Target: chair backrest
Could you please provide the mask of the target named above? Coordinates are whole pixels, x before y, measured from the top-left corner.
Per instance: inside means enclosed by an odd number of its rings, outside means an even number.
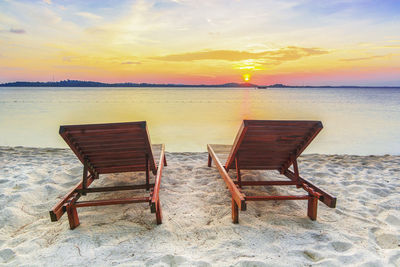
[[[91,174],[115,173],[123,172],[146,171],[146,157],[148,160],[148,167],[156,175],[157,167],[153,155],[150,138],[148,134],[147,126],[145,121],[140,122],[116,123],[100,124],[78,125],[68,125],[60,126],[60,134],[82,163],[87,166]]]
[[[263,120],[244,120],[237,135],[225,165],[226,169],[235,169],[235,158],[237,158],[241,169],[279,170],[281,172],[289,168],[293,162],[305,149],[320,131],[323,127],[321,121],[285,121]]]

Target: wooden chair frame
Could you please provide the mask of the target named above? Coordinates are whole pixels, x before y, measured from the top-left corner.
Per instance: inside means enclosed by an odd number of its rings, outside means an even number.
[[[60,126],[60,134],[77,156],[83,164],[83,173],[82,180],[78,183],[49,211],[50,215],[51,221],[57,221],[62,217],[64,213],[67,213],[70,227],[70,229],[74,229],[80,225],[77,208],[87,207],[148,202],[150,206],[151,213],[155,213],[157,225],[162,223],[162,214],[159,195],[163,167],[167,165],[165,154],[165,146],[161,145],[160,155],[159,160],[157,165],[153,158],[153,153],[149,136],[148,134],[146,122],[137,122],[133,123],[122,123],[102,124],[84,125]],[[95,164],[90,162],[90,157],[86,156],[84,151],[79,147],[79,143],[74,141],[71,137],[71,133],[83,136],[89,131],[94,136],[98,135],[100,139],[102,134],[106,132],[111,133],[120,131],[122,133],[126,132],[126,127],[137,125],[143,129],[146,150],[139,153],[145,153],[145,168],[132,165],[130,166],[124,166],[100,168]],[[106,173],[133,172],[135,171],[145,171],[146,179],[146,184],[88,188],[94,181],[99,178],[99,174]],[[85,201],[78,201],[80,197],[90,193],[108,192],[130,190],[136,190],[139,189],[145,189],[150,192],[148,196],[117,199],[112,199]],[[150,171],[155,175],[155,182],[150,184]],[[124,151],[119,155],[136,155],[131,151]],[[67,129],[73,129],[68,131]]]
[[[233,223],[239,223],[239,210],[244,211],[247,209],[246,201],[292,200],[308,200],[308,210],[307,215],[312,220],[316,220],[317,216],[317,212],[318,200],[322,202],[331,208],[336,208],[336,198],[316,186],[303,178],[299,174],[297,159],[304,150],[312,141],[322,128],[322,122],[315,122],[314,126],[310,128],[309,133],[304,137],[302,142],[287,156],[287,160],[280,165],[277,169],[281,174],[290,179],[286,181],[242,181],[241,176],[241,158],[238,152],[248,129],[250,125],[256,124],[269,126],[269,124],[278,125],[293,125],[305,123],[313,123],[310,121],[264,121],[244,120],[240,128],[230,152],[225,165],[222,164],[214,149],[217,145],[207,145],[208,155],[208,167],[211,167],[213,161],[226,184],[232,196],[232,219]],[[245,186],[282,186],[285,185],[294,185],[305,190],[307,194],[298,196],[248,196],[241,190]],[[234,181],[228,174],[230,167],[236,169],[237,181]],[[270,170],[273,166],[270,167],[266,165],[253,168],[245,168],[256,170]],[[288,169],[293,164],[293,171]]]

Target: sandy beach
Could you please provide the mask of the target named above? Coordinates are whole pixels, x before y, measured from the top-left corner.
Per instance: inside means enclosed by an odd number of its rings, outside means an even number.
[[[147,204],[136,204],[79,209],[81,224],[76,230],[70,231],[66,215],[58,222],[50,222],[48,211],[69,189],[79,181],[82,173],[82,166],[70,150],[65,149],[10,147],[0,147],[0,265],[11,266],[106,266],[115,265],[138,266],[364,266],[400,266],[400,156],[363,156],[310,154],[299,157],[300,174],[337,197],[337,209],[331,209],[320,203],[317,222],[310,221],[306,215],[306,201],[250,202],[246,212],[240,212],[240,225],[231,224],[231,205],[229,192],[215,167],[207,168],[207,153],[166,153],[168,165],[164,170],[160,194],[163,211],[163,224],[158,226]],[[144,173],[126,173],[115,175],[103,175],[92,186],[135,183],[144,178]],[[296,193],[297,190],[284,187],[256,188],[249,187],[245,192],[279,194]],[[269,179],[277,175],[269,172],[243,171],[243,180]],[[131,190],[120,193],[108,193],[109,198],[132,195]],[[94,194],[85,198],[105,198],[99,194]]]

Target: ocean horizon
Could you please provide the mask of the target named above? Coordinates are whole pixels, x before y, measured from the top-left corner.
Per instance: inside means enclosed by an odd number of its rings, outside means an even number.
[[[0,146],[52,147],[61,148],[66,147],[58,132],[59,125],[122,122],[147,120],[152,143],[165,143],[167,152],[199,152],[206,151],[206,143],[215,143],[232,144],[242,119],[284,120],[321,120],[324,128],[305,153],[369,155],[399,154],[400,146],[398,135],[400,128],[400,90],[393,88],[271,88],[267,89],[194,87],[177,88],[167,87],[109,87],[55,87],[1,87],[0,92],[0,127],[2,131]]]

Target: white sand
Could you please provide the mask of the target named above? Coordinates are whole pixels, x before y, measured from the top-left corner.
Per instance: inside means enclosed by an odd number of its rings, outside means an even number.
[[[333,155],[305,155],[299,161],[301,174],[338,198],[337,209],[331,209],[320,203],[317,222],[312,222],[306,216],[306,201],[248,202],[248,210],[240,213],[240,225],[231,224],[230,195],[215,167],[207,168],[207,153],[167,153],[168,166],[164,170],[161,191],[161,198],[163,210],[163,225],[155,225],[155,218],[146,203],[78,209],[81,225],[73,231],[69,230],[67,215],[63,216],[60,222],[50,222],[48,211],[80,178],[82,167],[70,150],[56,149],[9,148],[1,147],[0,155],[0,265],[21,266],[41,265],[48,266],[75,265],[107,266],[111,265],[148,266],[293,266],[313,265],[332,266],[400,266],[400,156],[374,156],[368,157]],[[143,173],[104,176],[92,186],[110,184],[125,184],[133,180],[143,179]],[[259,191],[281,194],[288,193],[288,187],[250,188],[245,192],[252,193]],[[243,179],[260,179],[260,176],[271,177],[268,172],[244,172]],[[118,195],[132,195],[131,190],[119,194],[111,193],[111,197]]]

